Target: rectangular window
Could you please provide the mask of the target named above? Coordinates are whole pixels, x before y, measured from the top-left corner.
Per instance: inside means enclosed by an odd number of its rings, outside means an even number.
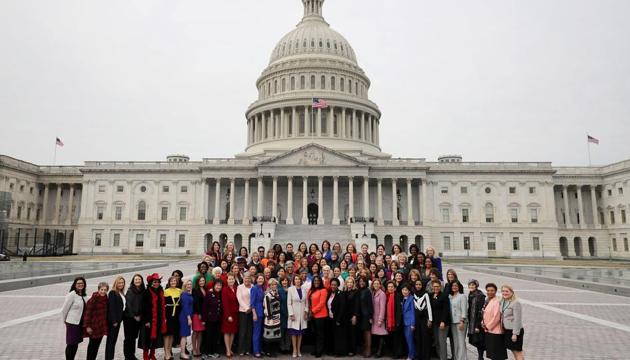
[[[444,194],[448,194],[448,187],[441,187],[441,193]]]
[[[464,223],[468,223],[469,221],[469,209],[465,208],[463,209],[462,210],[462,222]]]
[[[98,188],[98,192],[100,193],[104,193],[106,190],[106,186],[104,185],[99,185]]]
[[[161,210],[161,219],[162,221],[166,221],[168,218],[168,207],[162,207]]]
[[[614,211],[610,211],[610,223],[611,225],[615,224],[615,213]]]
[[[188,191],[188,186],[186,185],[182,185],[180,189],[180,192],[183,193],[187,193]]]
[[[187,208],[185,207],[180,207],[180,213],[179,220],[181,221],[185,221],[187,217]]]
[[[496,238],[494,237],[488,237],[488,244],[487,242],[488,250],[491,251],[495,251],[496,249]]]
[[[114,233],[113,238],[113,247],[119,247],[120,245],[120,233]]]
[[[24,185],[20,185],[20,192],[24,192],[24,187],[25,189]]]
[[[460,193],[463,194],[467,194],[468,192],[468,191],[467,187],[463,186],[461,187],[460,188]]]
[[[612,190],[610,189],[607,190],[608,196],[612,196]]]
[[[39,207],[36,211],[36,221],[39,221],[41,217],[41,210]]]
[[[28,207],[27,210],[27,220],[30,220],[32,209],[33,208]]]
[[[22,210],[22,206],[18,206],[17,209],[17,219],[21,219]]]
[[[451,237],[449,236],[444,236],[443,238],[444,246],[444,250],[451,250]]]
[[[162,247],[166,247],[166,234],[160,234],[159,242],[159,246]]]
[[[136,238],[135,245],[137,247],[143,247],[144,245],[144,234],[136,234]]]
[[[540,251],[540,238],[537,236],[536,236],[532,238],[533,250],[536,251]]]
[[[621,188],[618,188],[618,191],[619,195],[623,195],[623,188],[619,187]]]
[[[95,246],[100,247],[102,244],[102,234],[100,233],[96,233],[95,235],[94,244]]]
[[[623,209],[621,211],[621,222],[622,224],[626,224],[627,220],[626,215],[626,211],[627,210]]]
[[[529,194],[533,194],[532,195],[536,193],[536,188],[534,187],[529,187]]]
[[[33,186],[32,188],[31,186],[29,192],[30,190],[30,194],[33,194],[34,190]]]
[[[100,206],[98,207],[97,208],[97,220],[103,220],[104,208],[105,207]]]
[[[613,250],[614,251],[616,252],[618,248],[617,247],[617,242],[616,238],[612,238],[612,242]]]
[[[514,208],[511,208],[510,211],[511,222],[513,223],[517,223],[518,221],[518,209]]]
[[[185,234],[179,234],[178,241],[178,245],[180,248],[184,248],[185,246]]]
[[[441,209],[442,215],[442,222],[445,223],[449,223],[450,221],[450,212],[448,208],[443,208]]]
[[[165,185],[166,186],[162,186],[162,192],[167,193],[170,191],[170,190],[169,186]]]
[[[516,187],[509,187],[509,193],[512,194],[516,194]]]
[[[627,236],[625,239],[624,237],[624,251],[627,252],[629,251],[629,244]]]
[[[117,185],[116,189],[118,193],[120,193],[124,192],[124,186],[122,185]]]
[[[464,250],[470,250],[470,237],[468,236],[464,236],[463,239]]]
[[[531,208],[530,211],[530,219],[531,223],[537,223],[538,221],[538,209],[534,208]]]
[[[516,251],[520,250],[520,241],[519,237],[513,237],[512,241],[513,243],[513,250]]]
[[[122,218],[122,208],[121,206],[117,206],[115,209],[115,220],[120,221]]]

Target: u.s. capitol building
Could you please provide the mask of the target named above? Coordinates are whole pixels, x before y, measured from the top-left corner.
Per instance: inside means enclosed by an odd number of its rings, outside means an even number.
[[[491,163],[466,162],[458,155],[446,155],[434,161],[414,158],[395,158],[380,149],[381,111],[369,98],[370,80],[358,63],[354,50],[345,38],[331,28],[322,15],[323,0],[304,0],[304,15],[297,27],[282,38],[272,52],[270,62],[256,82],[259,95],[246,111],[247,147],[233,158],[207,158],[196,162],[183,155],[172,155],[162,162],[87,162],[81,166],[40,166],[0,155],[0,190],[4,197],[2,245],[8,252],[41,254],[86,253],[202,254],[212,241],[234,242],[237,247],[262,244],[329,241],[333,242],[391,246],[417,244],[423,249],[430,244],[446,256],[513,257],[630,257],[628,246],[628,208],[630,204],[630,160],[601,167],[555,167],[546,162],[522,163],[501,162]],[[313,108],[313,95],[326,100],[327,108]]]

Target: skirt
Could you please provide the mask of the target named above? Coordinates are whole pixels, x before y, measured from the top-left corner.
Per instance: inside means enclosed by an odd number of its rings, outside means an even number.
[[[492,360],[504,360],[508,358],[504,338],[502,334],[498,334],[486,333],[485,336],[486,352],[486,356]]]
[[[83,340],[83,329],[81,325],[77,325],[71,324],[66,323],[66,344],[69,345],[76,345],[82,342]]]
[[[304,335],[304,330],[300,330],[288,328],[287,330],[287,334],[290,336],[300,336]]]
[[[192,317],[192,330],[196,332],[201,332],[205,331],[205,326],[202,321],[197,314],[194,314]]]
[[[524,334],[524,329],[521,329],[520,334],[517,335],[517,340],[516,342],[512,341],[513,330],[506,329],[504,335],[505,347],[510,350],[515,351],[522,351],[523,346]]]

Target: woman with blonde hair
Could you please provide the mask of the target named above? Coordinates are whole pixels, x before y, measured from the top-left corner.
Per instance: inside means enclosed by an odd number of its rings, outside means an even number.
[[[193,323],[193,319],[194,315],[193,308],[192,283],[191,279],[184,282],[181,297],[182,310],[179,315],[179,323],[180,327],[179,334],[181,338],[180,341],[180,348],[181,350],[180,359],[189,359],[185,352],[188,337],[192,334],[191,328]]]
[[[114,360],[115,348],[122,322],[126,303],[125,292],[125,288],[126,284],[125,280],[121,275],[115,278],[108,296],[108,309],[107,313],[108,323],[108,334],[106,342],[105,359],[108,360]]]
[[[502,298],[501,302],[502,324],[505,330],[503,335],[506,348],[511,350],[516,360],[524,360],[523,345],[524,331],[522,323],[522,306],[516,296],[512,287],[505,283],[501,288]]]
[[[440,280],[442,280],[442,259],[437,255],[434,247],[429,245],[426,249],[426,257],[431,259],[433,266],[434,267],[438,269],[440,275],[439,276]]]

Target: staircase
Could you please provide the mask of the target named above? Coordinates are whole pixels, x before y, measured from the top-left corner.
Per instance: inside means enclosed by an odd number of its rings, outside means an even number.
[[[271,242],[274,244],[280,244],[284,247],[287,243],[291,243],[296,247],[301,242],[305,242],[307,245],[312,243],[321,244],[323,240],[327,240],[332,244],[338,242],[343,245],[349,242],[352,238],[350,225],[333,225],[329,224],[319,225],[296,225],[278,224],[276,226],[275,235]]]

